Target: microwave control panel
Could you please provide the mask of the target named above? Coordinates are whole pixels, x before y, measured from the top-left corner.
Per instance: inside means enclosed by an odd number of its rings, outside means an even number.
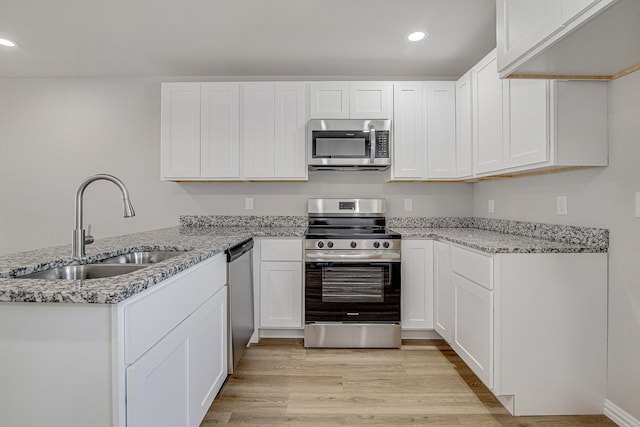
[[[375,136],[376,142],[376,151],[375,158],[390,158],[389,149],[389,131],[376,131]]]

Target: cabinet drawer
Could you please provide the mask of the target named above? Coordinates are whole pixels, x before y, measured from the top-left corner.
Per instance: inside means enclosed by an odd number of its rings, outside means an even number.
[[[303,252],[301,239],[263,239],[261,242],[261,261],[301,261],[302,259]]]
[[[196,265],[125,303],[124,310],[125,363],[130,364],[138,358],[191,314],[204,302],[226,284],[226,257],[222,253],[213,258]]]
[[[488,289],[493,289],[494,283],[494,260],[492,256],[485,255],[455,246],[451,246],[451,265],[452,271]]]

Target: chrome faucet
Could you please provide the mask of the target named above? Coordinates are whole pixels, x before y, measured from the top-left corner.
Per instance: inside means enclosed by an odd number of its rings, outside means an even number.
[[[83,227],[83,194],[87,186],[93,182],[99,180],[105,180],[110,181],[117,185],[122,193],[123,197],[124,213],[124,218],[136,216],[134,210],[129,198],[129,193],[125,185],[121,180],[114,176],[106,174],[97,174],[87,178],[81,183],[76,192],[75,199],[75,227],[73,231],[72,252],[72,257],[81,257],[85,256],[85,245],[93,243],[94,239],[90,234],[90,225],[88,235],[85,236],[85,231]]]

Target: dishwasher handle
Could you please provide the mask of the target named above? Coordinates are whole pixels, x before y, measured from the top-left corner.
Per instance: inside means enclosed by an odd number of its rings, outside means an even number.
[[[254,243],[253,238],[250,238],[226,250],[227,258],[228,263],[233,261],[245,254],[245,253],[250,251],[254,247]]]

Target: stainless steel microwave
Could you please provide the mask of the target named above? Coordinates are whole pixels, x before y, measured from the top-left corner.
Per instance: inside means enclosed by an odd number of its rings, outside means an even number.
[[[339,170],[358,169],[381,170],[387,169],[391,163],[391,120],[358,120],[336,119],[334,120],[309,120],[307,128],[308,150],[308,165],[310,170]]]

